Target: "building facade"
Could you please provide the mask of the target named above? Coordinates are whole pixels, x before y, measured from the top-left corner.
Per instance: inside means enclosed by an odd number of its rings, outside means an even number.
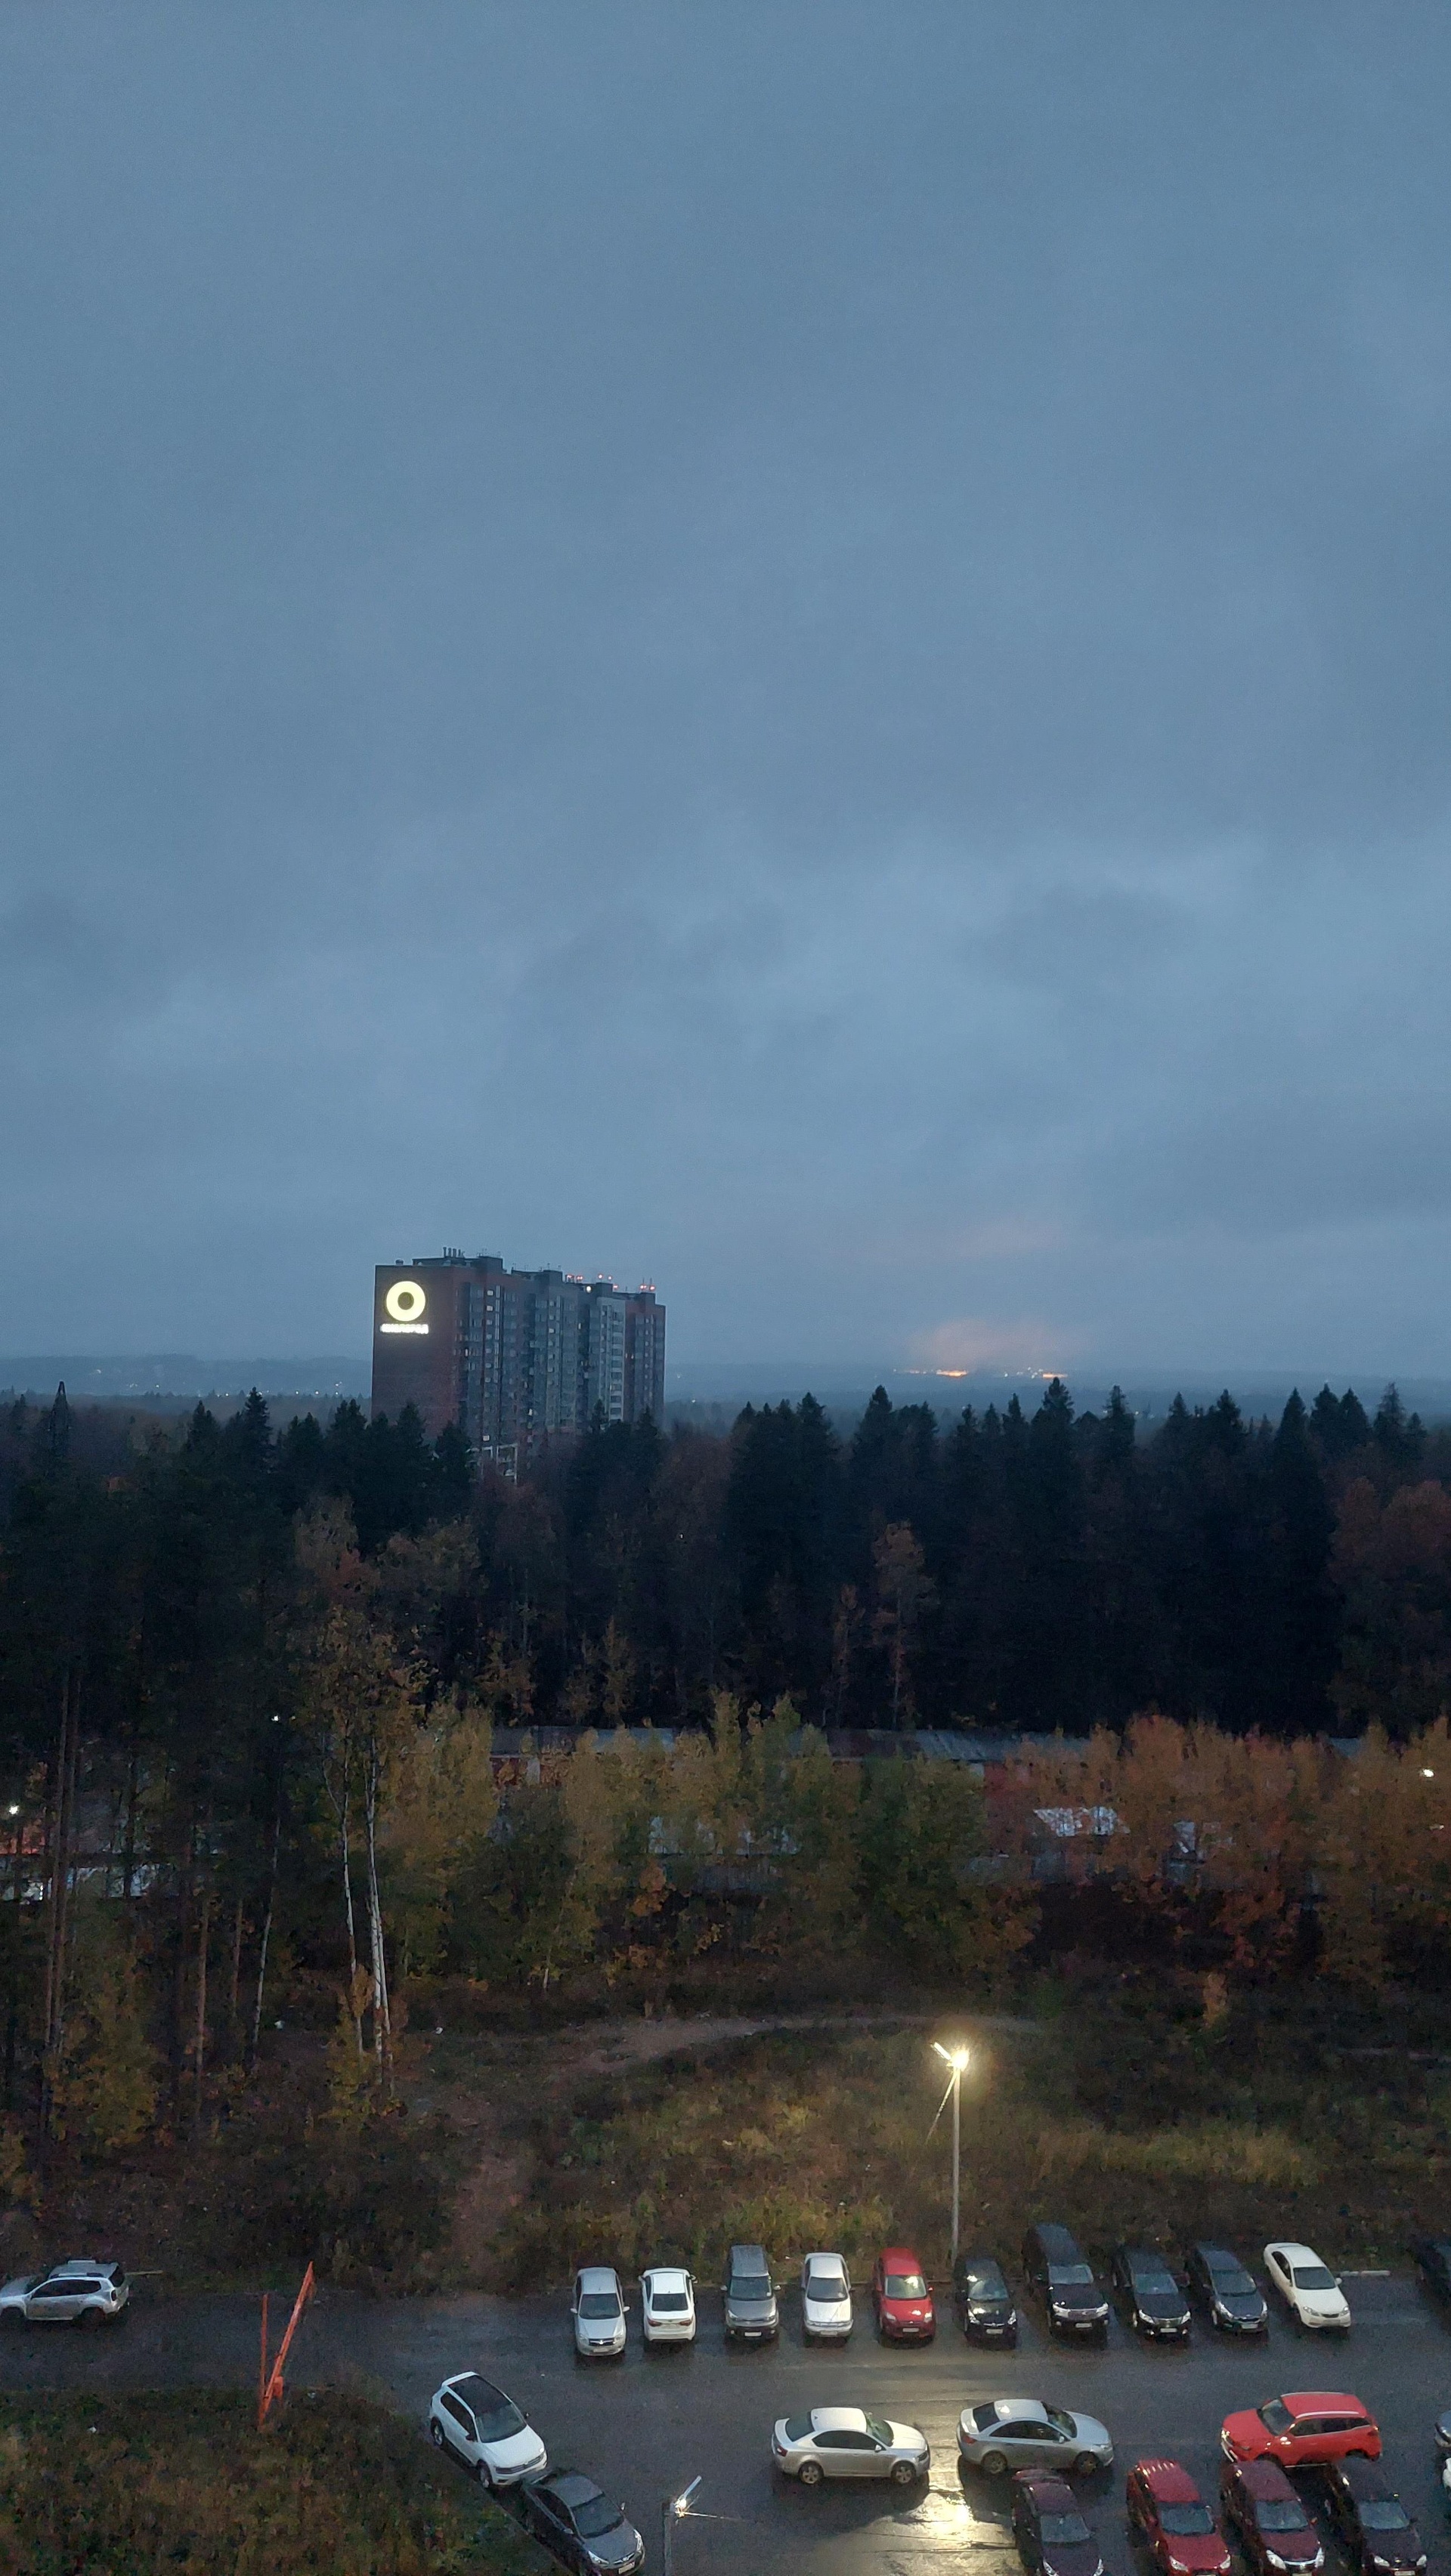
[[[379,1266],[375,1274],[372,1413],[395,1418],[406,1403],[414,1403],[431,1438],[452,1422],[461,1425],[476,1454],[512,1468],[550,1434],[584,1431],[600,1410],[606,1423],[664,1416],[665,1311],[648,1285],[628,1293],[606,1278],[589,1281],[555,1270],[511,1271],[498,1256],[447,1251],[412,1263]]]

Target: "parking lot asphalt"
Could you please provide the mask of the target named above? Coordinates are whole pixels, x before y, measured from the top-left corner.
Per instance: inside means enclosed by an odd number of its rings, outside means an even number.
[[[1002,2489],[958,2468],[954,2428],[963,2404],[997,2394],[1030,2393],[1101,2417],[1116,2443],[1116,2467],[1081,2490],[1111,2576],[1146,2576],[1147,2563],[1129,2539],[1123,2511],[1123,2470],[1144,2453],[1176,2456],[1217,2497],[1219,2424],[1229,2409],[1293,2388],[1351,2389],[1381,2422],[1387,2465],[1441,2576],[1451,2576],[1451,2523],[1439,2484],[1431,2424],[1451,2400],[1451,2329],[1411,2276],[1346,2276],[1355,2325],[1348,2337],[1302,2336],[1276,2316],[1267,2344],[1232,2345],[1197,2323],[1189,2349],[1145,2348],[1115,2322],[1106,2349],[1058,2346],[1028,2310],[1016,2353],[984,2353],[944,2318],[933,2346],[902,2351],[878,2345],[867,2308],[845,2348],[805,2348],[796,2296],[787,2292],[778,2346],[726,2352],[717,2295],[702,2292],[696,2345],[642,2352],[636,2290],[627,2358],[593,2365],[574,2360],[565,2294],[514,2301],[472,2295],[383,2302],[323,2291],[300,2330],[287,2377],[295,2401],[310,2387],[347,2386],[390,2402],[422,2424],[428,2397],[445,2375],[475,2367],[507,2388],[538,2428],[555,2462],[594,2474],[644,2531],[649,2565],[660,2566],[660,2500],[700,2475],[699,2511],[675,2529],[676,2576],[776,2576],[777,2570],[838,2570],[848,2576],[931,2576],[950,2565],[975,2565],[983,2576],[1016,2568]],[[0,2388],[256,2386],[259,2301],[241,2296],[160,2297],[141,2283],[127,2324],[90,2335],[45,2326],[0,2340]],[[855,2403],[923,2427],[934,2450],[928,2489],[901,2496],[885,2485],[828,2484],[812,2493],[774,2479],[767,2444],[778,2416],[824,2403]],[[1321,2519],[1330,2576],[1345,2571]],[[289,2303],[272,2299],[274,2347]]]

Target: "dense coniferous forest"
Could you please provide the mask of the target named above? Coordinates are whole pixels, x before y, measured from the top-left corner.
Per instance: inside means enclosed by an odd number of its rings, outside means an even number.
[[[428,1639],[432,1686],[481,1693],[498,1720],[686,1724],[705,1718],[714,1690],[768,1708],[784,1693],[812,1723],[1083,1732],[1147,1709],[1280,1736],[1380,1722],[1396,1735],[1433,1720],[1451,1689],[1451,1434],[1425,1431],[1389,1388],[1371,1419],[1353,1391],[1290,1399],[1278,1423],[1245,1420],[1228,1394],[1206,1410],[1177,1403],[1148,1440],[1116,1392],[1102,1415],[1076,1415],[1068,1389],[1055,1380],[1031,1413],[1017,1401],[943,1425],[928,1405],[894,1407],[880,1389],[846,1441],[813,1399],[743,1411],[728,1437],[614,1425],[548,1451],[523,1482],[475,1476],[458,1432],[428,1444],[413,1413],[370,1423],[355,1403],[274,1429],[259,1397],[220,1424],[201,1405],[179,1430],[16,1403],[0,1421],[0,1671],[11,1762],[47,1752],[61,1677],[85,1700],[87,1727],[187,1765],[203,1722],[242,1761],[288,1691],[298,1519],[326,1507],[349,1513],[365,1561],[448,1527],[456,1537]]]
[[[950,1423],[877,1394],[845,1441],[813,1400],[743,1412],[727,1437],[605,1425],[547,1452],[518,1484],[476,1471],[457,1431],[428,1443],[415,1416],[369,1422],[355,1404],[274,1428],[259,1396],[223,1423],[201,1406],[180,1426],[17,1403],[0,1416],[0,1960],[0,2178],[33,2147],[100,2154],[218,2120],[255,2068],[266,2003],[329,2030],[323,2123],[273,2146],[288,2210],[310,2173],[356,2254],[384,2186],[366,2153],[398,2165],[389,2068],[411,2003],[439,1977],[521,2003],[570,1978],[683,1998],[744,1973],[816,1992],[868,1965],[916,1988],[1004,1974],[1034,1940],[1082,1936],[1041,1899],[1045,1871],[1111,1889],[1130,1939],[1254,1979],[1312,1948],[1369,1985],[1442,1953],[1451,1924],[1446,1707],[1451,1700],[1451,1445],[1385,1394],[1372,1419],[1349,1390],[1248,1423],[1227,1396],[1142,1438],[1121,1399],[1081,1417],[1056,1381],[1030,1414],[1016,1402]],[[1072,1737],[997,1766],[987,1786],[961,1762],[833,1761],[829,1730],[867,1728]],[[578,1749],[500,1765],[498,1730],[569,1725]],[[1043,1820],[1083,1815],[1069,1852]],[[1353,1764],[1327,1746],[1330,1734],[1365,1737]]]

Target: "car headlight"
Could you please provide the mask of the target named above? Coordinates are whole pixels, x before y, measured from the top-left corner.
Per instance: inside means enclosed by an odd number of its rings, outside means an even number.
[[[1280,2571],[1284,2571],[1288,2568],[1289,2562],[1277,2553],[1267,2549],[1265,2553],[1266,2563],[1270,2568]]]

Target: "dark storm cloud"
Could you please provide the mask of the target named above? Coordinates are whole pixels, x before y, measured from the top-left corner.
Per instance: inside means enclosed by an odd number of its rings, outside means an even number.
[[[1027,1355],[1445,1366],[1451,363],[1448,21],[1438,10],[1055,8],[251,8],[14,13],[0,28],[4,835],[0,955],[7,1279],[0,1347],[360,1345],[371,1261],[448,1240],[659,1280],[678,1352]]]

